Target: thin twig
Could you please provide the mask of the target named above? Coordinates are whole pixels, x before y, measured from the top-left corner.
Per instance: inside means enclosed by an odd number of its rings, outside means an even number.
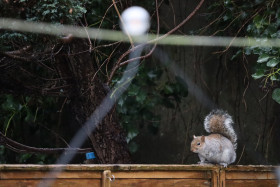
[[[216,34],[220,32],[224,32],[226,30],[233,24],[235,20],[239,18],[241,15],[241,13],[233,19],[227,26],[223,29],[218,30],[211,35],[211,36],[215,36]]]
[[[213,54],[218,53],[223,53],[227,51],[231,46],[233,42],[237,36],[240,32],[250,20],[254,18],[263,8],[261,8],[257,11],[256,12],[256,13],[245,22],[240,28],[237,32],[233,39],[232,39],[230,43],[225,50],[217,52],[216,52]]]
[[[225,13],[225,9],[217,18],[205,26],[200,29],[201,30],[200,34],[203,34],[206,30],[206,29],[212,25],[220,19],[221,19],[222,15]]]
[[[116,4],[115,0],[112,0],[113,4],[115,9],[122,24],[124,25],[124,23],[119,11]],[[126,33],[128,37],[131,44],[132,48],[134,47],[133,41],[129,33],[129,32],[126,31]],[[126,27],[123,28],[126,30]]]
[[[242,157],[245,149],[245,145],[244,144],[241,155],[237,163],[237,166],[241,160]]]
[[[83,25],[83,24],[80,20],[80,22],[84,29],[87,35],[89,44],[90,47],[88,51],[91,53],[93,46],[92,48],[92,43],[89,35],[87,29],[88,27]]]

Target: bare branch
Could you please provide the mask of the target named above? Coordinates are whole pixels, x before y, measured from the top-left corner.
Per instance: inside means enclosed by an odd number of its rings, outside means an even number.
[[[262,9],[263,11],[263,8],[259,8],[261,9],[258,9],[254,15],[250,17],[247,21],[245,21],[241,27],[239,29],[234,37],[231,41],[229,45],[227,46],[225,50],[217,52],[213,53],[215,54],[220,53],[225,53],[231,46],[233,42],[236,38],[237,36],[240,32],[250,20],[252,20],[257,14],[258,16],[258,14]]]
[[[21,61],[26,62],[31,62],[34,61],[30,58],[23,57],[19,56],[13,54],[13,52],[1,52],[0,50],[0,55],[10,58],[12,58],[12,59]]]
[[[37,153],[48,154],[52,154],[61,153],[66,151],[70,153],[72,152],[81,153],[86,153],[94,150],[91,148],[37,148],[24,145],[13,140],[7,137],[2,133],[0,131],[0,145],[3,145],[9,149],[16,152],[21,153]]]
[[[197,11],[199,10],[202,5],[204,1],[205,0],[201,0],[194,10],[179,24],[171,30],[165,34],[160,37],[154,38],[156,39],[151,40],[146,43],[138,45],[128,50],[122,55],[121,56],[114,67],[113,68],[108,80],[107,83],[108,84],[111,82],[114,75],[117,69],[120,68],[122,63],[121,62],[123,59],[125,57],[131,52],[141,47],[143,47],[148,44],[155,43],[160,40],[164,39],[165,38],[176,31],[181,27],[194,16]],[[122,64],[124,65],[134,60],[136,59],[134,59],[129,61],[128,61]],[[140,58],[145,58],[145,56],[143,57],[137,57]]]
[[[27,51],[31,49],[33,47],[29,45],[29,46],[24,47],[21,49],[13,51],[6,52],[7,54],[14,55],[18,55],[22,54],[22,53]]]

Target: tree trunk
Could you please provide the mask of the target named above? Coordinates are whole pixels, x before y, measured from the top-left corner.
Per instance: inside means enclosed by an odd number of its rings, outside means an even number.
[[[66,79],[70,89],[66,90],[61,90],[68,92],[71,105],[71,109],[76,120],[82,126],[99,105],[108,92],[100,79],[96,73],[98,69],[98,67],[94,65],[93,59],[89,51],[89,47],[85,40],[77,39],[67,46],[64,46],[59,55],[56,56],[55,64],[60,77],[71,77],[70,79]],[[105,164],[122,163],[131,163],[131,158],[127,146],[125,134],[120,125],[117,118],[115,108],[113,108],[98,125],[94,132],[87,132],[90,140],[94,149],[99,163]]]

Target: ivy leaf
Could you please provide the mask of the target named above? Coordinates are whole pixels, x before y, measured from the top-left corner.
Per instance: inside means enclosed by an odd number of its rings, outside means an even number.
[[[128,96],[136,96],[139,92],[139,87],[133,86],[131,86],[131,88],[128,92]]]
[[[246,49],[245,47],[245,52],[243,52],[247,55],[250,55],[252,53],[252,49],[248,47]]]
[[[156,72],[152,71],[151,71],[147,73],[147,76],[151,79],[153,79],[157,77],[157,76]]]
[[[50,13],[50,10],[47,10],[43,12],[42,15],[44,16]]]
[[[141,91],[137,94],[139,95],[136,95],[136,101],[140,103],[141,104],[143,104],[146,99],[147,96],[145,92]]]
[[[118,104],[121,108],[124,104],[124,98],[122,96],[118,101]]]
[[[280,61],[275,58],[272,59],[267,62],[267,66],[270,67],[275,67],[279,62]]]
[[[256,73],[252,74],[252,76],[254,79],[258,79],[264,76],[264,74],[261,74]]]
[[[138,129],[134,128],[132,130],[131,128],[129,132],[128,132],[126,140],[127,142],[128,143],[139,134]]]
[[[279,104],[280,104],[280,88],[276,88],[273,92],[272,94],[272,98]]]
[[[259,63],[261,63],[265,62],[269,60],[270,56],[266,54],[261,54],[263,55],[260,55],[257,61]]]
[[[165,94],[169,95],[173,93],[174,92],[173,88],[169,85],[165,85],[164,89],[163,90]]]
[[[278,80],[277,75],[273,74],[275,75],[270,76],[270,80],[274,81]]]
[[[30,122],[34,120],[34,115],[33,115],[31,110],[30,109],[26,108],[27,112],[26,110],[27,113],[25,118],[24,119],[26,122]]]
[[[252,74],[252,76],[254,79],[258,79],[264,76],[265,76],[264,71],[263,69],[260,69],[255,72],[257,73]]]
[[[12,96],[11,95],[7,95],[6,101],[0,106],[5,110],[10,111],[20,111],[22,109],[22,105],[16,102]]]
[[[234,60],[235,59],[242,54],[242,51],[240,50],[238,50],[235,55],[232,56],[231,60]]]
[[[33,154],[27,153],[24,154],[19,157],[19,163],[26,163],[28,159],[29,159],[33,156],[31,155]]]

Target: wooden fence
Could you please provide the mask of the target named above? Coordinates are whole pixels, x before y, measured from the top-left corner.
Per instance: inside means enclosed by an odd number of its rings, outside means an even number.
[[[75,186],[82,187],[86,186],[103,187],[150,187],[165,187],[172,186],[176,187],[185,186],[207,186],[222,187],[226,186],[233,187],[243,187],[273,186],[277,187],[278,185],[275,174],[276,166],[230,166],[227,168],[217,166],[183,165],[0,165],[0,187],[14,187],[37,186],[53,179],[52,186]],[[50,171],[61,171],[59,174],[54,176]],[[44,181],[41,179],[47,179]]]

